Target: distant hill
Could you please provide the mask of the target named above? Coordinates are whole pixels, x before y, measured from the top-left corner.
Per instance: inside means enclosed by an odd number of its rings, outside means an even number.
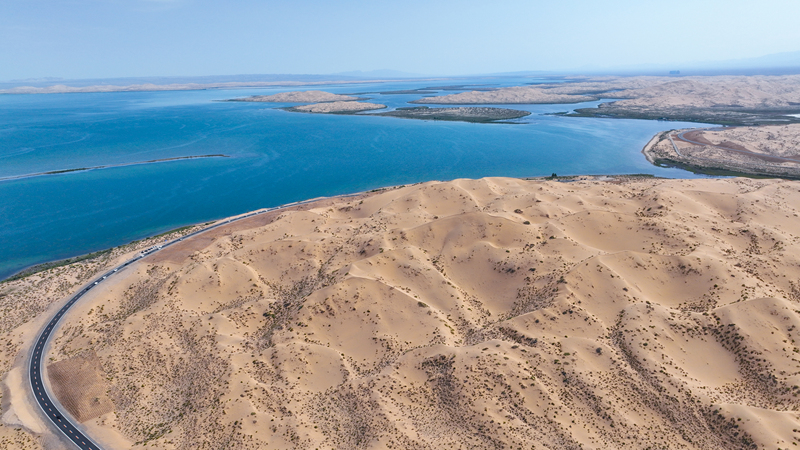
[[[681,76],[692,75],[781,75],[800,74],[800,51],[771,54],[750,58],[727,60],[713,60],[693,61],[677,63],[638,64],[634,65],[599,67],[586,66],[570,70],[560,71],[560,73],[585,74],[632,75],[667,75],[674,71],[679,71]]]
[[[425,77],[425,75],[394,70],[382,69],[383,70],[361,71],[352,71],[336,73],[332,75],[339,76],[370,79],[391,78],[418,78]]]
[[[356,77],[341,75],[296,74],[241,74],[235,75],[185,76],[163,77],[156,76],[148,77],[131,77],[109,78],[81,79],[46,78],[8,81],[0,83],[0,90],[21,86],[44,87],[59,85],[65,85],[75,87],[81,87],[107,85],[123,86],[149,84],[159,85],[178,84],[199,84],[236,83],[251,83],[285,81],[300,82],[315,82],[337,80],[352,80]]]

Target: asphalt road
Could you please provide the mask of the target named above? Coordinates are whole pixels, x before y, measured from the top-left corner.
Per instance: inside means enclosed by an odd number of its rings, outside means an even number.
[[[144,251],[137,256],[110,270],[91,282],[70,298],[65,305],[60,308],[41,331],[31,354],[29,366],[29,379],[32,392],[43,413],[52,424],[80,449],[98,450],[102,448],[90,439],[76,424],[74,420],[53,397],[43,382],[42,371],[48,344],[61,319],[84,295],[127,267],[147,256],[182,241],[199,234],[246,218],[289,207],[314,202],[322,199],[318,198],[266,209],[229,219],[161,245],[156,245]],[[361,193],[338,196],[337,198],[342,198],[355,196]]]

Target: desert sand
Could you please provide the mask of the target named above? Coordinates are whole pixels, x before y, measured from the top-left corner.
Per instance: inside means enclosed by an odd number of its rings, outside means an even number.
[[[800,124],[751,127],[715,128],[694,130],[690,129],[674,130],[660,133],[652,139],[643,152],[649,161],[658,164],[675,165],[701,171],[728,171],[751,174],[800,178]]]
[[[595,97],[580,95],[558,93],[536,86],[517,86],[488,91],[474,91],[438,96],[431,96],[409,102],[419,104],[545,104],[568,103],[577,103],[595,100]]]
[[[500,178],[430,182],[258,216],[183,242],[147,258],[75,307],[58,332],[49,358],[62,369],[74,361],[99,361],[101,373],[92,389],[106,391],[115,409],[84,424],[114,448],[143,447],[171,449],[224,448],[427,448],[642,449],[793,448],[800,439],[800,305],[800,181],[740,179],[669,180],[640,177],[595,178],[579,177],[567,180],[527,180]],[[36,297],[3,287],[5,305],[38,300],[44,305],[27,315],[43,311],[50,291],[40,289]],[[9,344],[0,347],[7,369],[21,345],[17,320],[4,332]],[[57,295],[76,289],[72,278]],[[30,435],[3,426],[3,434]]]
[[[287,108],[287,110],[298,112],[320,113],[324,114],[337,113],[352,113],[364,111],[381,109],[386,108],[386,105],[366,102],[346,101],[335,101],[333,102],[319,103],[307,105],[303,105]]]
[[[800,75],[784,76],[764,76],[656,77],[614,77],[594,79],[577,79],[564,83],[555,83],[503,88],[491,91],[477,91],[423,98],[413,103],[445,104],[573,103],[605,99],[621,99],[617,101],[604,103],[597,108],[580,109],[578,115],[701,121],[715,123],[740,124],[766,123],[772,121],[796,122],[798,118],[792,115],[800,112]]]
[[[139,241],[103,252],[93,258],[51,268],[22,278],[0,283],[0,370],[2,410],[0,414],[0,449],[63,449],[65,444],[51,434],[38,414],[38,408],[29,396],[30,386],[27,376],[27,359],[30,343],[34,341],[45,322],[56,311],[55,307],[95,276],[129,258],[135,253],[165,239],[173,239],[197,230],[201,226],[195,226],[161,236]]]
[[[348,101],[358,100],[358,97],[335,94],[323,91],[294,91],[268,95],[262,95],[233,99],[229,101],[262,102],[297,103],[312,103],[325,102]]]

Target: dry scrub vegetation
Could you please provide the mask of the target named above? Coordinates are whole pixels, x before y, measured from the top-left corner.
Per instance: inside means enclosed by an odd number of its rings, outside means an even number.
[[[800,75],[782,76],[720,76],[666,77],[615,77],[584,79],[577,78],[564,83],[538,84],[505,88],[487,91],[476,91],[422,98],[411,103],[438,104],[489,104],[574,103],[608,99],[618,100],[600,104],[597,108],[578,109],[579,115],[594,116],[651,119],[662,119],[745,125],[800,121],[794,114],[800,113]]]
[[[72,313],[55,341],[54,361],[63,360],[91,349],[100,357],[116,412],[100,417],[96,429],[117,430],[129,440],[126,446],[175,449],[250,448],[420,448],[574,449],[605,448],[791,448],[800,441],[800,227],[800,183],[789,181],[722,180],[584,179],[568,182],[507,179],[460,180],[391,189],[366,198],[330,202],[302,211],[287,211],[250,228],[240,224],[197,246],[190,239],[137,265]]]
[[[795,178],[800,178],[800,124],[789,124],[753,127],[733,127],[692,130],[676,130],[660,133],[652,139],[643,152],[650,162],[661,165],[673,165],[707,173],[716,170],[762,175]],[[688,141],[681,139],[683,135]]]
[[[28,346],[34,339],[43,323],[44,313],[51,314],[53,310],[49,308],[72,293],[99,273],[117,264],[131,253],[148,247],[165,239],[172,239],[191,232],[197,228],[191,227],[173,233],[140,241],[104,252],[93,258],[45,270],[20,279],[0,283],[0,377],[4,381],[0,395],[2,406],[2,420],[0,424],[0,448],[17,449],[41,449],[47,440],[31,432],[21,425],[29,425],[17,416],[21,411],[15,411],[18,405],[11,405],[10,389],[25,389],[28,385],[24,383],[22,373],[27,373],[27,368],[21,366],[26,362]],[[21,372],[18,382],[9,387],[9,371],[13,368]]]

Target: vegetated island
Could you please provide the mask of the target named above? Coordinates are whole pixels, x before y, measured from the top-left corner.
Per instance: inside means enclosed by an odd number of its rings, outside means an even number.
[[[800,235],[796,226],[798,181],[740,179],[671,180],[627,176],[525,180],[504,178],[434,182],[375,191],[353,198],[330,199],[260,215],[190,238],[145,258],[75,306],[55,333],[46,371],[89,434],[109,448],[128,448],[136,444],[179,450],[199,448],[527,448],[533,441],[545,448],[787,448],[795,441],[797,394],[796,341],[800,342]],[[1,365],[6,396],[0,440],[17,448],[38,449],[34,406],[26,396],[24,357],[42,322],[35,318],[103,270],[126,259],[123,250],[0,284]]]
[[[373,103],[352,101],[336,101],[332,102],[319,103],[282,108],[288,111],[324,114],[353,114],[358,112],[382,109],[386,108],[386,105]]]
[[[800,179],[800,124],[745,127],[673,130],[659,133],[645,147],[643,152],[650,162],[657,165],[674,166],[697,172],[723,175],[742,174],[783,177]]]
[[[312,103],[361,100],[362,98],[352,96],[336,94],[324,91],[311,90],[309,91],[298,91],[286,92],[270,95],[258,95],[247,97],[230,99],[226,101],[249,102],[264,102],[287,103]]]
[[[515,119],[530,115],[530,112],[505,108],[483,107],[462,107],[440,108],[431,108],[423,106],[421,107],[399,108],[395,110],[375,114],[377,115],[411,119],[431,120],[460,121],[482,123],[495,123],[499,121]]]
[[[207,155],[196,155],[158,159],[125,163],[86,167],[78,168],[62,169],[50,171],[10,176],[0,177],[0,181],[3,181],[41,176],[62,174],[76,172],[104,169],[118,167],[158,163],[177,161],[194,159],[211,158],[228,158],[230,155],[220,154],[211,154]]]

